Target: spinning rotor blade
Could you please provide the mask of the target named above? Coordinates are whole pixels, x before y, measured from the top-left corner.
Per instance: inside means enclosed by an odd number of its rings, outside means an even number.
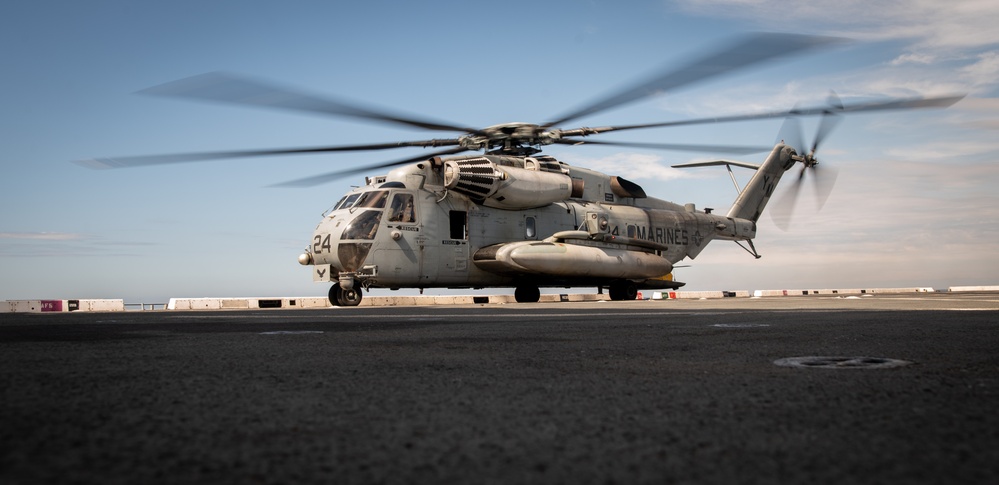
[[[405,125],[432,130],[471,133],[479,133],[476,129],[453,124],[421,119],[411,116],[394,115],[370,108],[366,108],[327,98],[302,93],[227,73],[215,72],[195,76],[167,83],[140,91],[141,94],[176,97],[243,105],[352,117]]]
[[[156,155],[101,158],[74,161],[76,164],[90,168],[103,169],[120,168],[214,160],[285,155],[322,153],[354,151],[380,150],[406,147],[429,147],[459,145],[459,141],[455,139],[436,139],[434,140],[394,142],[390,143],[359,145],[279,149],[228,151]]]
[[[564,136],[577,136],[577,131],[581,134],[596,134],[617,131],[717,123],[755,120],[773,118],[784,118],[790,116],[810,116],[830,113],[831,107],[821,107],[749,114],[673,121],[657,123],[600,127],[582,130],[563,130]],[[833,108],[832,112],[841,114],[888,110],[894,110],[928,108],[941,108],[948,107],[963,99],[964,95],[929,98],[912,98],[847,105],[839,104],[840,108]]]
[[[792,185],[789,190],[782,195],[774,204],[771,214],[772,219],[777,226],[782,230],[787,231],[789,227],[800,190],[802,184],[800,184],[802,171],[797,180]]]
[[[803,165],[788,190],[777,200],[771,213],[771,217],[775,224],[783,231],[787,231],[790,225],[808,166]],[[792,116],[788,116],[783,123],[778,135],[781,142],[794,148],[798,155],[804,157],[807,146],[802,135],[800,120]]]
[[[793,117],[787,117],[781,127],[778,133],[778,141],[791,146],[800,154],[804,152],[806,146],[801,131],[800,121]]]
[[[455,148],[417,156],[395,161],[331,172],[324,174],[312,176],[272,185],[269,187],[311,187],[333,181],[343,177],[377,169],[389,168],[410,163],[418,162],[440,156],[450,155],[468,151],[468,149],[463,147]]]
[[[823,112],[818,129],[809,154],[814,154],[818,147],[841,120],[835,113],[842,110],[843,106],[835,92],[831,92],[827,101],[830,109]]]
[[[575,139],[564,139],[557,140],[556,144],[573,145],[603,145],[629,147],[646,148],[662,150],[678,151],[709,152],[732,154],[746,154],[757,153],[771,150],[772,147],[756,146],[735,146],[713,145],[679,144],[653,143],[629,142],[602,141]]]
[[[637,100],[651,95],[665,92],[700,81],[725,74],[769,60],[841,41],[837,38],[794,34],[768,33],[757,33],[742,37],[718,50],[695,59],[689,63],[678,68],[670,68],[645,81],[572,112],[543,125],[545,128],[561,125],[567,122]]]
[[[813,179],[815,187],[816,199],[816,210],[821,210],[824,206],[830,195],[833,187],[838,177],[838,171],[830,166],[826,165],[816,165],[811,168],[814,173]]]
[[[771,215],[773,222],[782,230],[787,231],[792,220],[800,191],[807,172],[812,172],[816,201],[816,210],[821,210],[830,195],[838,175],[838,171],[825,165],[815,165],[810,167],[802,167],[788,190],[775,202]]]
[[[784,143],[792,146],[797,154],[795,159],[803,165],[789,190],[777,202],[771,215],[776,225],[784,231],[788,229],[803,181],[807,172],[811,172],[814,180],[817,210],[821,210],[831,193],[832,188],[838,175],[837,171],[827,168],[819,169],[820,165],[815,157],[817,151],[820,145],[838,123],[841,118],[835,113],[843,108],[836,94],[832,93],[828,99],[829,106],[823,113],[814,139],[808,152],[804,152],[807,146],[802,137],[799,119],[793,115],[787,117],[779,133]]]

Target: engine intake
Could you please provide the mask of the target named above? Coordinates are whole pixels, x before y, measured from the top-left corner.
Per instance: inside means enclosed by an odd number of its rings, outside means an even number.
[[[515,210],[533,208],[568,199],[572,194],[572,179],[562,172],[544,171],[497,164],[485,157],[477,158],[445,161],[443,170],[445,187],[467,196],[478,203],[490,207]],[[530,164],[533,169],[539,164]]]

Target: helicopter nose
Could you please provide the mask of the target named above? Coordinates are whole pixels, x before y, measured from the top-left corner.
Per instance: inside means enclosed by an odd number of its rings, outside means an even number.
[[[319,223],[314,231],[311,241],[305,252],[299,256],[299,263],[303,265],[335,265],[337,261],[335,257],[336,241],[334,235],[334,229],[336,229],[336,223],[333,217],[326,217]]]

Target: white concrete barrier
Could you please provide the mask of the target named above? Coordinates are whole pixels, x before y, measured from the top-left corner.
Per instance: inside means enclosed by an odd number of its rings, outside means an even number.
[[[167,310],[216,310],[222,308],[221,299],[217,298],[170,298],[167,304]]]
[[[661,292],[654,292],[652,299],[711,299],[720,298],[743,297],[748,297],[751,293],[747,290],[738,290],[734,291],[728,290],[723,291],[673,291],[663,292],[659,295],[655,294]]]
[[[735,297],[776,297],[780,296],[894,294],[935,292],[932,287],[909,287],[901,288],[845,289],[813,289],[734,291],[679,291],[655,290],[645,296],[652,300],[675,299],[701,299]],[[325,297],[273,298],[170,298],[165,310],[234,310],[280,308],[287,309],[301,308],[305,309],[333,307]],[[57,312],[80,311],[104,312],[125,311],[125,302],[119,299],[82,299],[78,300],[18,300],[0,301],[0,313],[25,312]],[[458,295],[376,296],[366,295],[361,302],[361,306],[399,306],[477,304],[516,304],[514,295]],[[606,301],[610,299],[608,294],[542,294],[540,302],[579,302]],[[999,292],[999,286],[953,286],[946,290],[953,292],[988,291]]]
[[[968,292],[991,291],[999,291],[999,286],[953,286],[948,288],[948,292]]]
[[[80,300],[13,300],[0,302],[0,313],[30,313],[53,312],[73,312],[77,311],[90,312],[109,312],[124,311],[125,307],[123,299],[82,299]]]
[[[876,288],[869,291],[874,292],[872,293],[892,294],[915,293],[919,293],[932,292],[936,291],[932,288],[926,287],[912,287],[910,288]]]
[[[6,302],[5,308],[2,309],[7,313],[30,313],[41,312],[41,300],[12,300]]]
[[[797,289],[775,290],[754,290],[751,294],[755,297],[794,296],[823,295],[846,295],[877,294],[896,294],[913,293],[934,292],[934,289],[930,287],[908,287],[906,288],[883,288],[861,289]]]
[[[300,308],[327,308],[331,306],[328,298],[322,297],[307,297],[303,298],[299,298],[297,303]]]
[[[322,308],[330,306],[327,298],[319,297],[291,298],[287,297],[253,297],[249,298],[170,298],[165,309],[170,310],[228,310],[281,308]]]
[[[120,299],[82,299],[80,300],[69,300],[70,308],[63,311],[82,311],[105,312],[120,312],[125,311],[125,307],[124,300]],[[73,301],[78,302],[78,308],[73,310],[72,305]]]

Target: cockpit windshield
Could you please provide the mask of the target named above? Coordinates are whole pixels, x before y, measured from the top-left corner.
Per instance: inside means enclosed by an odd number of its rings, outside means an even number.
[[[341,236],[341,240],[369,240],[374,239],[382,215],[382,211],[374,210],[368,210],[355,217],[347,226]]]
[[[351,207],[355,201],[356,201],[360,194],[354,193],[356,194],[349,194],[343,197],[334,207],[333,211]]]

